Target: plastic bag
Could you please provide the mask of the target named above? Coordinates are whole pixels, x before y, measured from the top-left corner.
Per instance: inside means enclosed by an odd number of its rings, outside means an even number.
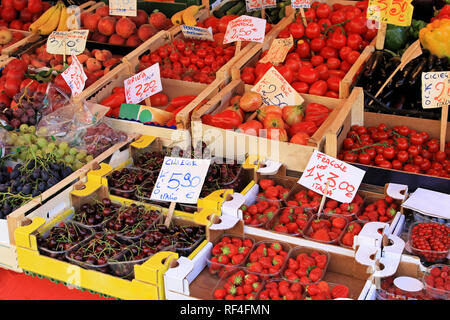
[[[88,153],[96,157],[114,145],[120,142],[125,141],[128,137],[126,133],[122,131],[116,130],[107,125],[107,124],[103,122],[94,126],[87,128],[86,133],[84,137],[84,147]]]
[[[58,87],[52,83],[49,83],[47,88],[46,95],[43,108],[41,110],[41,115],[47,115],[54,112],[70,103],[70,97],[63,91]]]
[[[71,146],[79,145],[83,142],[83,138],[88,128],[97,125],[107,112],[108,112],[109,108],[98,104],[84,101],[76,106],[70,98],[68,102],[65,106],[59,108],[53,112],[43,116],[37,127],[37,134],[40,136],[51,137],[66,142]]]

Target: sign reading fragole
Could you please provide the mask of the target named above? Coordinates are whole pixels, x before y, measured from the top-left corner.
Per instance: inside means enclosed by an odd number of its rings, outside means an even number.
[[[433,108],[438,108],[450,105],[450,71],[444,71],[440,72],[422,72],[422,106],[424,109]]]
[[[264,41],[266,24],[266,20],[254,17],[243,15],[229,22],[226,31],[224,38],[223,44],[226,44],[238,41],[247,41],[258,42],[263,43]]]
[[[365,174],[365,171],[355,167],[337,159],[315,150],[310,159],[298,183],[320,194],[340,202],[346,203],[350,203],[354,198]],[[325,191],[327,182],[328,182],[328,187],[325,195]]]
[[[203,28],[194,26],[181,25],[181,30],[185,38],[188,38],[200,40],[214,41],[214,40],[211,27],[207,28]]]
[[[121,16],[131,16],[136,17],[137,15],[137,0],[109,0],[109,13],[110,15]]]
[[[414,8],[411,4],[412,0],[369,0],[367,12],[367,19],[400,26],[407,26],[411,25],[412,17]]]
[[[74,30],[72,31],[53,31],[49,36],[47,40],[46,51],[51,54],[72,55],[78,55],[84,52],[86,45],[87,38],[90,30]]]
[[[300,95],[283,77],[274,67],[271,67],[264,75],[255,85],[251,90],[251,91],[259,93],[262,97],[263,103],[267,105],[276,105],[282,108],[289,105],[299,105],[303,103],[304,99]]]
[[[61,74],[64,79],[70,88],[72,93],[72,96],[76,96],[81,93],[84,88],[87,77],[84,72],[83,67],[75,55],[72,55],[72,62],[70,66]]]
[[[310,8],[311,6],[311,0],[292,0],[291,3],[292,8],[296,9],[299,8]]]
[[[143,100],[163,90],[161,82],[160,73],[159,63],[157,63],[131,77],[124,80],[124,84],[126,100],[127,104],[137,104]]]
[[[267,54],[259,61],[262,63],[270,62],[274,65],[284,62],[285,59],[287,54],[294,44],[292,35],[288,38],[275,39],[272,43]]]
[[[165,157],[164,161],[157,180],[154,186],[151,197],[152,200],[182,203],[189,203],[193,204],[197,203],[204,181],[210,165],[210,159],[195,159],[171,157]]]

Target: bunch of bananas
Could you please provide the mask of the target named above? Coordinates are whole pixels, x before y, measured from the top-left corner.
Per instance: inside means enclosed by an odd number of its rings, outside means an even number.
[[[200,10],[204,8],[204,5],[192,5],[185,9],[174,14],[171,18],[173,25],[179,25],[184,24],[190,26],[196,26],[197,22],[195,16]]]
[[[68,21],[71,16],[68,11],[65,5],[62,1],[58,1],[57,4],[51,7],[46,11],[34,22],[30,25],[29,30],[34,33],[37,33],[41,35],[48,35],[54,31],[69,31]]]

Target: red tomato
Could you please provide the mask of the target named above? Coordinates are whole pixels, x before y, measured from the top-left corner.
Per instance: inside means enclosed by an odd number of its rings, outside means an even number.
[[[318,80],[319,80],[319,76],[318,72],[314,69],[309,67],[301,67],[298,73],[298,79],[309,84],[312,84]]]
[[[332,24],[330,20],[331,19],[325,18],[321,18],[323,19],[319,19],[317,23],[319,24],[321,33],[324,33],[326,29],[326,26],[330,26]]]
[[[307,58],[310,56],[311,50],[308,42],[303,40],[299,40],[297,43],[297,47],[296,52],[299,56],[301,58]]]
[[[331,39],[330,43],[332,47],[338,50],[339,50],[345,46],[347,42],[347,37],[346,39],[345,35],[337,33],[333,33],[333,34],[330,39]],[[338,30],[340,30],[339,28]]]
[[[316,55],[312,57],[310,61],[314,67],[316,67],[324,63],[324,59],[323,57],[319,55]]]
[[[285,61],[284,65],[291,69],[291,70],[295,72],[298,71],[301,65],[302,64],[298,61],[292,58],[290,58]]]
[[[338,58],[338,51],[334,48],[327,46],[326,46],[321,49],[319,54],[325,59],[334,58]]]
[[[329,76],[332,77],[344,78],[345,74],[342,70],[329,70]]]
[[[353,50],[347,56],[345,60],[346,61],[350,64],[353,65],[359,57],[360,55],[359,51]]]
[[[367,31],[366,20],[367,22],[366,18],[360,15],[355,17],[348,22],[345,26],[345,30],[350,34],[350,33],[363,34]]]
[[[329,58],[327,61],[327,66],[329,70],[334,70],[339,68],[341,63],[339,59],[337,58]]]
[[[337,99],[339,98],[339,94],[333,91],[327,91],[325,95],[326,96],[331,98],[335,98]]]
[[[323,80],[319,80],[315,82],[314,82],[309,89],[308,93],[313,95],[317,95],[322,96],[326,94],[328,88],[327,86],[327,82]]]
[[[293,80],[293,73],[291,69],[289,67],[285,66],[282,66],[277,68],[278,72],[285,78],[288,83],[291,83]]]
[[[331,7],[327,4],[321,3],[316,9],[316,14],[318,18],[328,18],[331,13]]]
[[[309,85],[305,82],[301,82],[295,81],[297,82],[293,82],[291,85],[297,92],[302,93],[307,93],[309,89]]]
[[[351,69],[352,65],[348,63],[348,62],[344,60],[344,61],[341,62],[339,69],[345,73],[346,73]]]
[[[295,22],[289,25],[289,31],[293,38],[298,39],[302,38],[304,36],[305,32],[305,27],[300,23],[295,23]]]
[[[314,38],[316,39],[312,39],[310,43],[311,50],[316,51],[314,52],[319,52],[321,49],[325,47],[326,43],[324,39],[322,38]]]
[[[318,23],[314,22],[310,22],[307,26],[305,30],[305,35],[310,39],[318,38],[320,35],[320,27]]]
[[[327,79],[327,84],[329,89],[334,92],[339,93],[339,86],[341,79],[336,77],[331,77]]]
[[[247,72],[243,72],[241,75],[241,80],[246,84],[254,84],[255,82],[255,77],[253,73]]]
[[[328,68],[326,64],[322,64],[318,66],[314,69],[318,72],[319,76],[319,79],[323,80],[327,80],[329,77],[329,72]]]
[[[346,58],[352,51],[351,47],[345,46],[344,47],[340,49],[339,53],[339,57],[343,60],[346,60]]]
[[[362,46],[362,37],[358,34],[349,34],[347,40],[347,46],[354,50],[360,51],[363,49]]]
[[[344,22],[346,20],[346,16],[344,12],[340,11],[336,11],[331,13],[330,18],[332,24],[338,24]]]

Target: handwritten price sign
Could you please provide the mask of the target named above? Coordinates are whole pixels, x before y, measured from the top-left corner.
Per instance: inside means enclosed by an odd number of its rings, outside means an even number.
[[[72,62],[70,66],[62,73],[62,76],[70,88],[73,96],[76,96],[81,93],[84,88],[87,77],[84,72],[83,67],[75,55],[72,55]]]
[[[288,105],[298,105],[302,104],[304,100],[297,91],[293,89],[290,85],[277,70],[273,67],[271,67],[255,86],[250,90],[258,93],[262,96],[263,103],[267,105],[276,105],[282,108]]]
[[[287,54],[294,44],[292,35],[288,38],[275,39],[272,43],[270,48],[268,52],[260,61],[262,63],[270,62],[275,65],[284,62],[285,59]]]
[[[316,192],[340,202],[347,203],[351,202],[353,199],[365,174],[365,171],[350,165],[346,163],[315,150],[309,161],[307,166],[301,177],[298,181],[298,183]],[[325,189],[328,181],[328,188],[325,195]]]
[[[450,71],[445,71],[441,72],[422,72],[422,106],[424,109],[433,108],[437,108],[450,105]]]
[[[210,163],[210,159],[194,159],[170,157],[165,157],[164,162],[152,192],[151,199],[158,201],[163,201],[183,203],[196,203],[201,191]]]
[[[276,0],[262,0],[262,7],[265,8],[275,8],[277,5]]]
[[[296,9],[299,8],[310,8],[311,6],[311,0],[292,0],[291,2],[292,8]]]
[[[241,41],[247,41],[258,42],[263,43],[265,34],[266,20],[254,17],[243,15],[229,22],[226,31],[224,38],[223,44],[227,44],[232,42]]]
[[[109,0],[109,13],[110,15],[123,16],[132,16],[136,17],[137,15],[137,0]]]
[[[89,30],[75,30],[67,32],[57,31],[53,31],[49,36],[47,40],[46,51],[51,54],[55,54],[78,55],[84,52],[86,45],[86,41],[88,36]]]
[[[181,25],[181,30],[185,38],[188,38],[200,40],[214,41],[214,40],[211,27],[207,28],[196,27],[194,26]]]
[[[246,0],[246,11],[249,12],[260,10],[263,8],[263,0]]]
[[[414,8],[411,4],[412,0],[369,0],[369,3],[367,13],[367,19],[400,26],[407,26],[411,25],[412,16]]]
[[[126,97],[126,102],[129,104],[137,104],[143,100],[163,90],[160,77],[160,72],[159,63],[156,63],[148,68],[133,76],[125,80],[124,81],[124,85]]]

